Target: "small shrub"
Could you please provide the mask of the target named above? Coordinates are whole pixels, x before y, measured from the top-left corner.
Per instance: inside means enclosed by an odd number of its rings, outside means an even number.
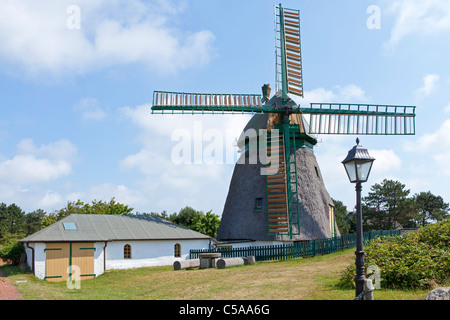
[[[430,225],[420,228],[418,241],[421,242],[427,243],[432,246],[446,249],[450,248],[450,219],[446,219],[438,223]]]
[[[365,265],[366,271],[369,266],[374,265],[378,266],[381,272],[381,286],[385,288],[427,288],[433,283],[444,285],[450,281],[450,253],[449,236],[450,220],[446,220],[437,224],[421,229],[416,233],[411,233],[403,237],[392,237],[374,240],[366,249],[365,260]],[[341,287],[354,287],[355,266],[353,264],[344,269],[341,274],[339,283]],[[371,275],[366,273],[367,278]]]
[[[1,247],[0,252],[0,258],[5,261],[8,261],[15,265],[19,264],[21,255],[25,252],[24,249],[23,244],[19,242],[16,239],[15,241],[11,240],[6,244]]]

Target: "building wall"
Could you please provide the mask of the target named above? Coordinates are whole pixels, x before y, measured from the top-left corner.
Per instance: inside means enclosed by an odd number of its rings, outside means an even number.
[[[98,242],[94,243],[95,250],[94,253],[94,271],[97,276],[105,273],[105,253],[106,255],[106,270],[113,269],[123,269],[143,267],[156,266],[172,265],[174,261],[188,259],[190,249],[209,249],[209,239],[203,240],[166,240],[144,241],[119,241],[107,242],[105,248],[105,242]],[[46,275],[46,255],[45,251],[46,243],[31,243],[28,245],[34,249],[34,273],[37,278],[44,279]],[[132,255],[131,259],[124,259],[124,253],[123,249],[126,244],[131,245],[132,251]],[[27,264],[32,269],[32,250],[24,244],[25,251],[27,255]],[[174,247],[177,242],[181,245],[181,257],[178,258],[174,257]]]
[[[46,248],[46,244],[44,243],[30,243],[29,246],[34,249],[34,272],[36,277],[40,279],[44,279],[45,275],[45,262],[46,258],[44,249]],[[27,256],[26,262],[30,269],[33,269],[32,263],[33,261],[32,254],[33,250],[29,248],[28,248],[26,244],[24,244],[25,251]]]
[[[166,240],[144,241],[119,241],[109,242],[106,248],[106,269],[122,269],[155,266],[171,265],[178,260],[186,260],[189,256],[189,251],[192,249],[205,249],[209,248],[209,239],[204,240]],[[127,244],[131,245],[132,254],[130,259],[124,259],[124,246]],[[177,242],[181,245],[181,257],[177,258],[174,255],[174,247]]]

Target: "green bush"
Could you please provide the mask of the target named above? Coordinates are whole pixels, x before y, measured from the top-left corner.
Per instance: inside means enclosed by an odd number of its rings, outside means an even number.
[[[419,237],[418,241],[427,243],[432,246],[444,249],[450,248],[450,219],[446,219],[438,223],[430,225],[426,227],[420,228],[419,233]]]
[[[411,233],[401,237],[392,237],[374,240],[369,246],[365,248],[365,268],[375,265],[381,270],[381,287],[386,288],[427,288],[435,284],[445,285],[450,281],[450,253],[449,236],[450,220],[445,220],[433,225],[419,229],[418,233]],[[354,264],[347,267],[342,273],[340,279],[340,285],[344,287],[354,287],[355,266]],[[366,278],[372,275],[366,273]]]
[[[19,264],[21,255],[25,252],[24,248],[22,243],[18,242],[18,240],[14,239],[10,239],[7,241],[3,243],[5,244],[1,246],[0,253],[0,258],[5,261],[11,262],[11,263],[16,265]]]

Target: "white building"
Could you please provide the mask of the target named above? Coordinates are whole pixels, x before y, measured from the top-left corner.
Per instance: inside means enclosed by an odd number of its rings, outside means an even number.
[[[188,258],[190,249],[209,249],[214,239],[208,236],[169,222],[156,216],[148,215],[93,215],[73,214],[21,240],[24,244],[27,257],[27,263],[37,278],[52,281],[66,281],[69,275],[79,276],[83,279],[88,279],[103,274],[105,270],[170,265],[175,261]]]

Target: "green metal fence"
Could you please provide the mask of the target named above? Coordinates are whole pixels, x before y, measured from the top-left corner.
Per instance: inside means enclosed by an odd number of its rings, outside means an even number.
[[[238,248],[226,248],[190,250],[189,259],[196,259],[200,253],[221,253],[223,257],[240,257],[255,256],[256,261],[275,260],[283,260],[301,257],[312,257],[316,255],[322,255],[354,247],[356,247],[356,234],[345,234],[340,236],[327,239],[313,240],[297,242],[290,244],[286,244],[263,246],[254,246]],[[366,245],[375,238],[391,236],[401,236],[401,230],[382,230],[380,231],[374,231],[364,232],[364,245]]]

